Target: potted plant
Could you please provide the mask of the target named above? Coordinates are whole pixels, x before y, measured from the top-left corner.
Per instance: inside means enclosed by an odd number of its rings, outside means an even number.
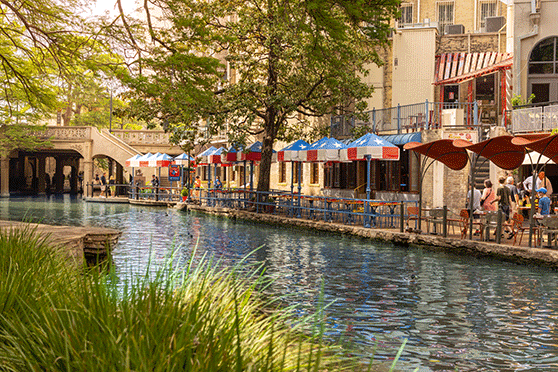
[[[182,201],[185,202],[186,202],[188,195],[188,189],[184,188],[181,191]]]

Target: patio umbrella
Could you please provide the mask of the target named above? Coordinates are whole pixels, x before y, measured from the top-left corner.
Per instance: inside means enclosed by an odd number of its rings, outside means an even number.
[[[300,161],[298,152],[306,149],[311,146],[305,141],[303,140],[298,140],[293,143],[278,151],[277,155],[277,159],[279,162],[288,161]]]
[[[200,159],[197,161],[199,165],[207,165],[209,162],[209,155],[210,155],[217,149],[213,146],[210,147],[202,152],[196,156],[196,159]]]
[[[143,156],[139,154],[136,155],[126,160],[125,165],[126,167],[130,167],[134,168],[135,167],[139,167],[139,159]]]
[[[366,160],[366,158],[384,160],[399,160],[400,153],[399,152],[399,148],[386,140],[372,133],[368,133],[347,145],[347,148],[340,150],[340,157],[341,161],[345,161]]]
[[[301,160],[298,153],[306,149],[311,146],[304,140],[298,140],[293,143],[287,146],[281,150],[277,153],[277,160],[280,162],[291,161],[291,194],[294,194],[294,162],[298,162],[298,202],[300,207],[301,193]],[[298,208],[298,218],[300,215],[300,208]]]
[[[159,153],[152,157],[149,161],[149,165],[152,167],[168,167],[174,159],[172,157],[164,153]]]
[[[429,167],[436,161],[439,161],[453,170],[460,170],[464,168],[469,160],[469,157],[465,149],[454,145],[454,140],[448,139],[442,139],[426,143],[414,142],[410,142],[404,145],[404,149],[413,151],[417,154],[423,155],[424,157],[420,163],[419,194],[418,228],[421,229],[422,213],[422,190],[423,180]],[[472,218],[472,213],[469,214]],[[431,159],[430,163],[427,162]]]
[[[328,137],[324,137],[319,140],[311,144],[310,145],[309,147],[305,149],[300,151],[298,155],[299,159],[300,159],[305,162],[309,161],[308,160],[308,152],[315,148],[324,142],[328,141]]]
[[[139,167],[149,167],[149,160],[156,154],[148,153],[138,159],[139,161]]]
[[[311,162],[317,162],[340,161],[340,150],[345,149],[346,145],[334,138],[328,138],[327,140],[322,142],[318,145],[313,147],[306,152],[306,161]]]
[[[240,147],[238,148],[234,146],[230,146],[227,150],[221,153],[221,163],[234,163],[238,161],[240,161],[240,155],[242,148]]]
[[[186,183],[189,189],[190,179],[190,167],[195,167],[195,159],[188,154],[184,153],[183,153],[174,158],[174,163],[181,166],[181,170],[180,174],[181,180],[181,184],[183,187],[185,182],[182,168],[185,166],[188,167],[188,171],[187,176],[188,174],[188,179]]]
[[[184,165],[188,166],[189,164],[191,165],[195,160],[194,158],[189,155],[185,153],[182,153],[181,155],[174,157],[174,160],[175,164],[180,165]]]

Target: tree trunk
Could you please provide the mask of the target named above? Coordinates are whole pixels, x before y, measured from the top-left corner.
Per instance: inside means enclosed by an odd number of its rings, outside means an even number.
[[[259,168],[258,184],[257,191],[262,191],[266,192],[270,190],[271,163],[272,159],[273,147],[274,139],[272,135],[266,130],[262,144],[262,151],[261,160]]]

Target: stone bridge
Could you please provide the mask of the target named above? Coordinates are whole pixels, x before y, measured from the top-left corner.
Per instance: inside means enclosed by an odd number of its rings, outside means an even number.
[[[10,191],[36,193],[40,194],[51,191],[49,185],[53,186],[55,192],[63,192],[65,179],[69,180],[69,186],[72,192],[78,192],[78,180],[82,180],[84,184],[90,184],[94,179],[94,172],[93,159],[98,158],[107,158],[109,165],[109,174],[114,175],[117,183],[125,183],[124,174],[125,161],[136,154],[163,152],[176,156],[182,152],[181,148],[169,144],[168,135],[162,131],[140,130],[114,130],[110,132],[106,129],[99,130],[94,127],[70,127],[48,126],[45,132],[41,132],[37,135],[49,140],[51,147],[33,150],[15,150],[6,158],[0,159],[0,191],[2,196],[8,196]],[[54,163],[55,172],[47,172],[50,162]],[[70,167],[69,171],[63,168]]]

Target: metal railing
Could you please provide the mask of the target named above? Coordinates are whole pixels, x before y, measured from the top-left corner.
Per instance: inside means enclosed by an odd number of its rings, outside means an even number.
[[[311,220],[318,220],[348,224],[360,224],[366,227],[389,228],[399,228],[402,232],[407,218],[407,205],[417,206],[415,201],[387,201],[303,195],[295,193],[280,191],[261,192],[242,189],[193,189],[190,197],[192,202],[211,207],[222,207],[276,215],[292,218],[299,218]]]
[[[542,106],[528,107],[512,110],[512,118],[511,131],[514,133],[524,133],[542,131],[550,131],[553,129],[558,128],[558,105],[552,105],[548,106]]]
[[[479,123],[478,117],[479,113],[477,102],[467,103],[458,102],[454,103],[438,102],[430,102],[426,101],[422,103],[406,105],[400,105],[390,108],[367,111],[360,118],[352,114],[332,116],[330,129],[331,137],[342,138],[352,137],[355,130],[361,127],[366,127],[367,131],[375,133],[397,133],[397,134],[421,131],[427,129],[447,128],[464,129],[472,129],[478,127]]]

